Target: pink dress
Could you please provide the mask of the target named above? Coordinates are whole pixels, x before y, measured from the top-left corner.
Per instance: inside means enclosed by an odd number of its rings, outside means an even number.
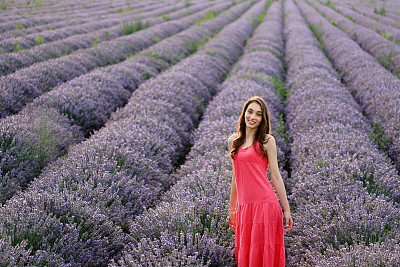
[[[285,256],[283,232],[283,220],[282,211],[270,182],[267,177],[268,161],[267,157],[263,158],[263,154],[257,141],[256,145],[259,155],[255,150],[252,145],[244,149],[240,148],[233,161],[238,198],[237,224],[235,234],[235,255],[239,267],[246,266],[256,267],[261,266],[285,266]]]

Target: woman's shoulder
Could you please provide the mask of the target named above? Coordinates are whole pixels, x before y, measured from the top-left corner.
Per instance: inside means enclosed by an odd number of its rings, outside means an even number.
[[[230,135],[228,139],[228,143],[229,141],[232,142],[233,142],[234,138],[235,140],[237,136],[237,133],[234,133]]]
[[[264,141],[263,146],[267,148],[271,146],[274,146],[276,142],[275,143],[275,139],[274,136],[270,135],[271,134],[266,134],[264,138]]]
[[[230,147],[232,147],[233,141],[236,139],[237,135],[238,134],[234,133],[233,134],[229,136],[228,141],[229,148]]]

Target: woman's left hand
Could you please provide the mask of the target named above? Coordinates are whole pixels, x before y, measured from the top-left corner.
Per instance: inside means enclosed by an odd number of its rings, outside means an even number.
[[[228,219],[229,226],[234,232],[236,229],[236,225],[237,215],[237,211],[235,210],[230,210],[229,212]]]
[[[293,219],[292,219],[290,211],[285,211],[284,214],[286,225],[284,227],[284,232],[288,232],[292,229],[293,225]]]

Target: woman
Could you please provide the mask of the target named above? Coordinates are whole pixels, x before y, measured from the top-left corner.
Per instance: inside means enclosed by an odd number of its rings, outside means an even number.
[[[228,220],[231,229],[235,231],[235,255],[239,266],[285,266],[285,258],[283,232],[291,231],[293,223],[283,181],[278,168],[276,143],[274,137],[270,135],[270,124],[269,113],[265,101],[260,97],[256,96],[249,99],[245,104],[240,115],[237,133],[229,137],[228,144],[234,168],[231,184],[230,208]],[[271,180],[276,190],[284,211],[286,224],[283,228],[282,211],[270,182],[268,181],[267,174],[268,165],[270,166]]]

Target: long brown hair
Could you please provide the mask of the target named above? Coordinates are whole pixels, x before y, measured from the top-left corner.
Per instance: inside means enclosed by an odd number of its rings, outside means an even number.
[[[238,151],[240,146],[244,144],[246,135],[245,113],[249,105],[254,102],[258,103],[261,106],[262,118],[261,122],[255,134],[252,145],[258,154],[256,147],[256,142],[258,139],[260,146],[261,151],[264,155],[264,157],[267,156],[267,152],[263,145],[269,141],[265,139],[266,134],[270,134],[271,127],[270,124],[270,119],[268,109],[264,99],[258,96],[254,96],[247,100],[242,110],[238,123],[238,127],[237,136],[233,142],[233,147],[230,152],[230,158],[234,158]]]

